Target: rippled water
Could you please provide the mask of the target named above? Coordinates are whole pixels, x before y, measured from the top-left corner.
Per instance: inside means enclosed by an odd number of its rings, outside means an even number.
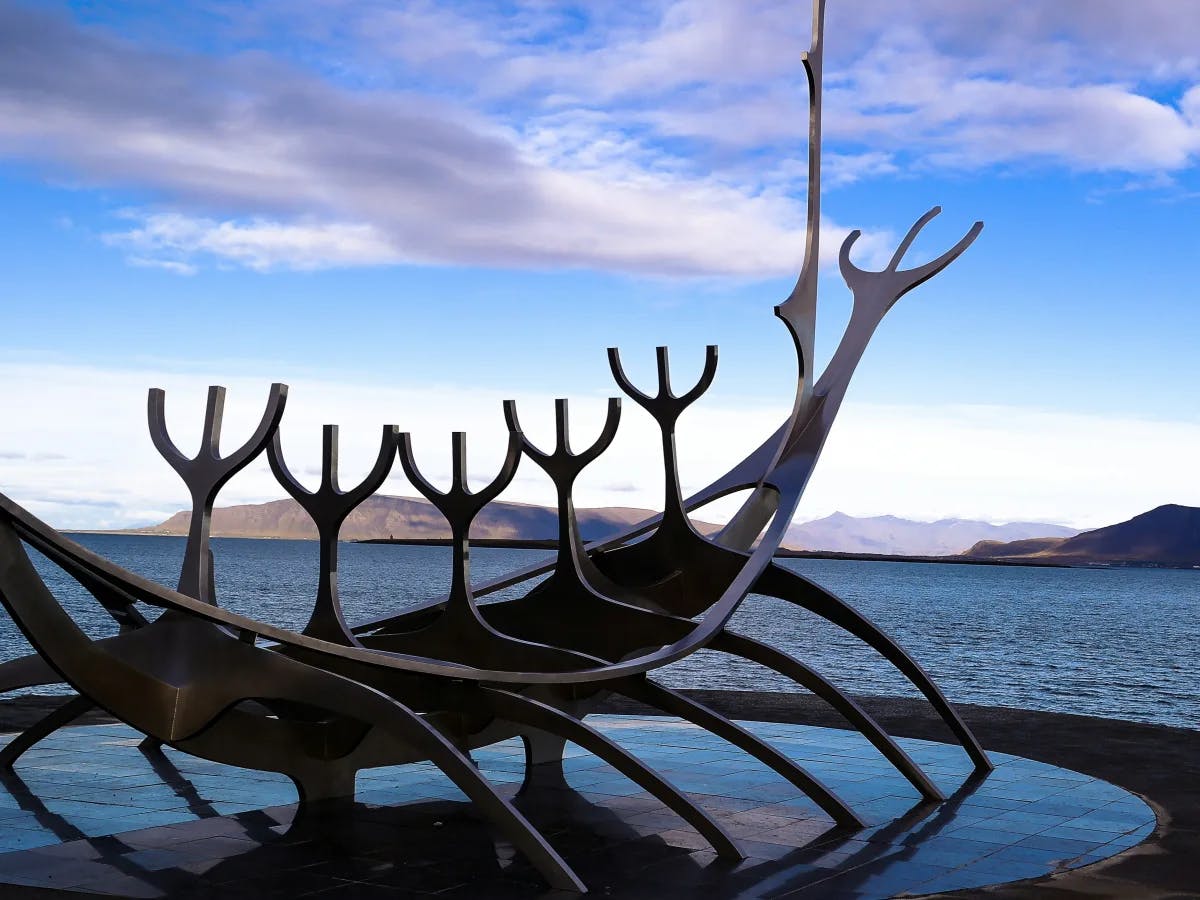
[[[1200,571],[1141,569],[1063,569],[791,559],[785,563],[842,596],[898,640],[929,671],[952,700],[1087,714],[1200,728]],[[303,625],[309,611],[316,573],[315,542],[214,538],[219,598],[223,607],[292,629]],[[794,654],[854,694],[915,695],[908,682],[867,648],[818,618],[775,599],[751,596],[736,615],[733,626]],[[449,548],[346,544],[341,546],[340,585],[347,617],[356,622],[434,597],[448,587]],[[183,538],[83,534],[77,539],[128,569],[174,587],[182,557]],[[706,651],[667,669],[663,679],[677,686],[788,691],[793,684],[753,665]],[[43,560],[38,565],[89,633],[111,633],[112,623],[90,598]],[[545,551],[473,549],[473,576],[478,582],[548,556]],[[12,623],[0,612],[0,659],[13,658],[29,650]]]

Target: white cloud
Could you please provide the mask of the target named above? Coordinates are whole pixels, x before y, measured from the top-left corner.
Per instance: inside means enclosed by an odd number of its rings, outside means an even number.
[[[827,15],[828,138],[855,143],[849,159],[904,152],[919,163],[973,168],[1029,160],[1091,171],[1176,171],[1193,166],[1199,146],[1195,120],[1179,97],[1200,78],[1200,59],[1193,38],[1200,30],[1200,6],[1169,0],[1148,0],[1135,8],[1115,0],[1035,0],[1020,4],[950,0],[869,0],[846,7],[831,3]],[[798,52],[808,44],[809,19],[805,5],[781,0],[678,0],[649,7],[641,17],[618,17],[603,9],[588,9],[586,34],[557,34],[558,39],[528,42],[522,30],[499,27],[484,41],[485,6],[405,21],[420,35],[436,21],[438,40],[415,47],[385,28],[380,48],[460,86],[483,83],[483,96],[523,97],[536,108],[606,110],[613,120],[653,129],[661,136],[699,138],[727,148],[793,150],[806,134],[806,93]],[[545,4],[518,4],[490,22],[542,21]],[[369,3],[357,12],[365,23],[386,17]],[[893,174],[886,165],[871,174]]]
[[[216,48],[205,55],[155,49],[0,0],[0,154],[32,160],[79,183],[136,187],[154,203],[134,227],[107,236],[133,263],[185,274],[212,262],[260,269],[423,263],[549,268],[586,267],[656,275],[772,276],[794,270],[802,240],[806,95],[799,59],[809,26],[806,10],[783,0],[678,0],[633,9],[599,5],[571,15],[550,3],[440,5],[338,2],[305,9],[268,2],[225,9],[236,31],[208,34]],[[1136,185],[1169,184],[1161,176],[1192,167],[1200,148],[1195,53],[1178,35],[1199,20],[1195,8],[1146,0],[1136,15],[1107,0],[1108,20],[1076,2],[974,3],[873,0],[852,13],[834,3],[829,14],[826,184],[831,187],[933,166],[1064,165],[1078,170],[1134,172]],[[268,32],[275,55],[238,52]],[[306,48],[303,61],[282,58],[295,43]]]
[[[538,267],[591,267],[659,275],[729,275],[755,278],[794,271],[802,245],[803,204],[794,196],[671,163],[669,155],[627,138],[615,150],[588,124],[543,122],[521,135],[451,103],[397,91],[347,91],[273,64],[182,56],[172,60],[78,29],[63,20],[0,8],[0,151],[82,171],[98,182],[133,183],[158,192],[179,209],[143,214],[138,227],[106,236],[141,265],[155,264],[182,272],[210,259],[262,270],[409,262]],[[4,38],[32,43],[35,52],[5,55]]]
[[[1001,521],[1046,521],[1089,527],[1109,524],[1167,502],[1200,506],[1200,487],[1192,476],[1200,447],[1200,422],[1075,414],[1021,406],[897,406],[854,403],[852,396],[840,416],[798,515],[809,519],[838,510],[855,515],[893,514],[927,520],[953,516]],[[167,420],[174,441],[188,454],[197,446],[206,386],[199,377],[155,370],[119,370],[28,362],[0,364],[0,379],[24,388],[0,395],[8,442],[0,456],[0,490],[62,528],[123,527],[162,519],[186,505],[186,491],[146,437],[144,396],[150,385],[167,388]],[[431,481],[445,485],[449,470],[449,431],[469,431],[469,471],[485,482],[499,465],[505,437],[500,393],[494,390],[352,382],[309,378],[293,380],[282,432],[285,456],[294,471],[307,472],[319,462],[321,424],[340,423],[342,483],[352,485],[374,462],[381,423],[393,422],[413,432],[417,460]],[[702,487],[759,444],[787,414],[749,399],[725,397],[720,405],[702,402],[680,422],[678,440],[685,491]],[[647,415],[626,402],[617,442],[580,480],[578,505],[657,508],[662,501],[657,434]],[[253,431],[266,396],[267,380],[243,376],[229,379],[223,445],[228,451]],[[263,501],[283,496],[262,460],[230,481],[218,505]],[[609,385],[572,400],[572,438],[584,447],[599,430]],[[523,425],[535,443],[549,444],[553,431],[552,394],[516,394]],[[552,505],[554,491],[546,478],[527,459],[503,499]],[[383,492],[413,496],[398,467]],[[737,507],[728,502],[703,518],[719,522]]]
[[[370,265],[403,262],[403,258],[376,229],[368,225],[306,223],[288,224],[257,219],[244,223],[200,217],[194,218],[178,213],[151,213],[142,215],[127,210],[126,217],[141,221],[136,228],[104,235],[104,241],[134,254],[128,258],[133,264],[155,266],[180,274],[194,274],[198,268],[189,259],[206,258],[241,265],[260,272],[281,268],[305,270],[337,266]]]

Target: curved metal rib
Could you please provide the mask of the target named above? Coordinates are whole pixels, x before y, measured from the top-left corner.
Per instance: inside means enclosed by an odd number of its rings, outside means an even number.
[[[860,639],[890,662],[925,696],[957,738],[974,763],[976,771],[992,771],[993,765],[978,740],[928,674],[899,644],[868,619],[840,598],[808,579],[773,562],[754,585],[754,592],[778,598],[815,613]]]
[[[241,736],[216,735],[216,728],[242,701],[257,699],[307,704],[378,728],[398,742],[397,747],[411,747],[438,766],[508,837],[557,889],[585,891],[583,883],[535,828],[485,780],[468,758],[428,722],[406,706],[361,683],[245,643],[205,624],[205,619],[223,611],[185,596],[194,609],[179,608],[180,615],[104,641],[92,641],[74,624],[33,567],[12,521],[0,521],[0,600],[22,630],[83,696],[95,695],[99,704],[136,728],[192,752],[207,747],[209,757],[246,765],[244,755],[261,758],[263,750]],[[143,671],[144,653],[120,651],[121,642],[142,641],[152,628],[166,628],[170,652],[194,656],[177,671],[193,673],[186,686],[188,703],[178,704],[180,693],[156,679],[154,665]],[[281,772],[315,763],[302,746],[265,767]],[[50,557],[70,575],[89,568],[82,559],[60,554]],[[353,790],[353,780],[338,782]]]
[[[15,763],[22,755],[47,736],[94,708],[94,704],[87,698],[81,695],[68,701],[17,735],[5,746],[0,751],[0,770],[11,771]]]
[[[585,885],[539,831],[481,775],[474,763],[445,736],[409,708],[379,692],[346,678],[305,666],[318,677],[297,678],[295,672],[288,672],[281,693],[283,699],[293,698],[301,691],[307,702],[374,724],[414,747],[442,771],[507,837],[529,860],[553,888],[584,893],[587,889]],[[305,665],[288,660],[296,666]]]
[[[737,860],[745,859],[746,855],[719,823],[651,768],[605,736],[581,721],[554,707],[531,698],[502,690],[484,687],[481,692],[490,710],[501,718],[566,738],[597,756],[661,801],[700,833],[722,858]]]
[[[60,683],[62,678],[38,653],[28,655],[0,663],[0,694],[21,688]]]
[[[800,789],[840,826],[857,829],[865,828],[865,823],[839,798],[825,785],[776,748],[763,741],[739,725],[701,704],[681,694],[645,678],[629,678],[607,683],[606,688],[696,724],[756,758]]]
[[[911,758],[859,704],[818,673],[791,656],[766,644],[726,630],[710,645],[710,649],[728,653],[764,666],[794,681],[830,705],[872,743],[918,791],[926,800],[939,801],[946,799],[942,792]]]

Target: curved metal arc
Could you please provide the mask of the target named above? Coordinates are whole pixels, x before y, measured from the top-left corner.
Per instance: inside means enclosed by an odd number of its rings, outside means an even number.
[[[762,740],[741,726],[700,703],[644,677],[638,677],[605,684],[607,688],[686,720],[712,733],[754,757],[800,789],[841,827],[861,829],[866,824],[827,786],[772,745]]]
[[[700,376],[695,385],[677,398],[684,407],[691,405],[711,387],[716,375],[718,363],[718,345],[706,345],[704,365]]]
[[[153,444],[163,458],[178,472],[182,475],[182,468],[190,461],[170,438],[165,419],[165,391],[160,388],[152,388],[148,390],[147,409],[147,417],[150,435]]]
[[[257,454],[263,450],[272,434],[276,431],[285,409],[288,391],[288,385],[281,383],[273,383],[270,389],[267,405],[254,432],[238,449],[220,459],[229,466],[230,470],[227,476],[221,480],[220,486],[254,458]]]
[[[776,563],[772,563],[752,590],[757,593],[768,595],[808,610],[850,633],[868,645],[891,663],[925,696],[957,738],[974,763],[977,771],[990,771],[993,766],[985,750],[936,684],[920,665],[897,642],[871,621],[844,601],[818,584]]]
[[[939,273],[954,261],[974,242],[983,229],[985,223],[977,220],[963,237],[949,250],[941,256],[923,265],[906,270],[900,273],[908,277],[908,284],[900,296],[915,288]]]
[[[269,466],[278,483],[284,488],[286,492],[302,506],[307,508],[309,499],[315,497],[316,493],[304,487],[294,475],[284,460],[281,443],[281,435],[277,430],[273,435],[270,443],[267,448],[267,457]]]
[[[659,800],[699,832],[722,858],[740,860],[747,856],[718,822],[660,775],[623,748],[587,724],[554,707],[535,699],[500,689],[484,687],[479,690],[491,711],[499,717],[515,723],[532,727],[567,739],[600,758]]]
[[[619,663],[558,672],[496,670],[451,663],[416,655],[364,650],[306,636],[225,610],[172,590],[126,570],[60,534],[0,494],[0,520],[7,519],[25,540],[47,556],[67,561],[102,579],[116,581],[129,596],[153,606],[177,611],[201,620],[262,637],[281,644],[386,670],[408,671],[459,679],[508,684],[592,684],[606,680],[641,673],[681,657],[711,639],[706,620],[697,629],[696,638],[682,640],[668,648]],[[739,582],[726,592],[725,603],[729,606],[729,595],[749,586]],[[751,584],[757,575],[757,568],[752,576],[742,573]],[[769,553],[759,559],[769,562]]]
[[[902,296],[939,273],[962,254],[974,241],[983,230],[983,223],[977,220],[961,239],[945,253],[925,264],[904,270],[897,269],[899,264],[913,242],[925,225],[942,211],[936,205],[916,221],[899,244],[888,265],[878,272],[865,270],[855,265],[850,259],[850,251],[861,235],[861,230],[855,230],[848,234],[839,251],[839,267],[848,287],[857,295],[878,284],[877,290],[883,295],[892,294],[891,299],[880,303],[883,312]]]
[[[481,509],[497,497],[508,487],[514,477],[519,465],[523,443],[523,435],[510,431],[504,459],[500,470],[496,476],[488,485],[471,495],[477,499]]]
[[[22,755],[46,737],[95,708],[95,704],[85,696],[79,695],[58,707],[12,738],[7,745],[0,749],[0,770],[11,772],[14,764]]]
[[[510,433],[521,435],[521,443],[523,452],[544,468],[545,462],[551,458],[551,454],[544,453],[525,437],[518,415],[515,400],[507,399],[503,401],[503,411],[507,427]]]
[[[709,646],[713,650],[731,654],[766,667],[792,680],[829,704],[873,744],[917,790],[926,799],[937,802],[946,798],[942,792],[911,758],[859,704],[818,673],[790,655],[767,644],[733,632],[727,629]]]
[[[397,448],[402,468],[407,478],[418,491],[436,507],[441,499],[446,496],[447,492],[443,492],[434,487],[423,475],[420,471],[415,460],[412,447],[411,432],[400,432],[397,438]]]
[[[611,373],[619,388],[628,396],[641,406],[649,411],[649,405],[656,399],[646,394],[634,385],[624,369],[620,356],[619,348],[610,346],[607,350],[607,356]]]
[[[396,458],[396,443],[399,432],[398,425],[384,425],[382,429],[380,449],[374,464],[366,476],[356,487],[344,492],[347,502],[356,507],[377,491],[389,475]]]
[[[190,706],[185,721],[172,722],[171,730],[178,734],[171,741],[186,746],[188,741],[208,733],[214,723],[244,699],[276,699],[309,704],[370,724],[399,739],[401,746],[413,746],[440,768],[513,842],[555,888],[584,892],[585,886],[539,832],[483,778],[473,764],[439,732],[409,708],[367,685],[280,655],[239,644],[236,639],[215,629],[203,632],[212,640],[229,642],[242,649],[230,659],[254,674],[254,678],[204,677],[204,691],[197,682],[196,703]],[[18,520],[0,521],[0,557],[6,574],[14,580],[0,594],[6,605],[10,602],[10,587],[22,592],[26,606],[37,595],[48,609],[58,608],[62,618],[68,616],[49,593],[20,544],[17,531]],[[101,656],[108,658],[112,670],[135,671],[117,658],[92,649],[95,658],[75,661],[90,676],[103,679],[113,672],[97,668]],[[86,562],[56,553],[56,564],[66,564],[71,575]],[[80,645],[90,647],[95,643],[76,628]],[[65,653],[79,650],[73,643],[60,648]],[[131,721],[117,709],[108,709],[121,720]],[[69,682],[86,697],[86,686]],[[20,616],[17,623],[26,631],[29,625]],[[53,615],[42,624],[58,621]],[[166,625],[173,629],[184,623]]]
[[[909,229],[898,245],[885,269],[896,274],[899,264],[921,230],[934,218],[942,212],[942,207],[935,205],[918,219]]]

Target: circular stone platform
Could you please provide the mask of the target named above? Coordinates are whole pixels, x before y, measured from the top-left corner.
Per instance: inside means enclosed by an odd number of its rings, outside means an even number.
[[[614,897],[712,897],[877,898],[928,894],[1040,876],[1108,858],[1141,842],[1155,828],[1154,814],[1139,798],[1104,781],[1016,756],[992,753],[997,769],[984,779],[972,779],[969,761],[960,747],[913,739],[898,741],[948,795],[946,803],[921,805],[916,791],[858,734],[840,729],[760,722],[742,723],[801,763],[845,799],[870,825],[860,832],[838,831],[797,789],[754,760],[694,726],[673,719],[606,715],[587,719],[714,813],[750,856],[739,865],[718,860],[699,836],[653,798],[591,755],[568,744],[567,789],[543,788],[518,803],[596,894]],[[121,725],[96,725],[62,730],[21,758],[15,775],[0,776],[0,883],[135,896],[369,896],[536,897],[545,893],[536,873],[483,825],[456,789],[430,764],[361,772],[356,806],[346,816],[309,819],[293,828],[295,789],[281,776],[226,767],[176,753],[142,755],[135,732]],[[473,754],[485,775],[514,793],[521,780],[524,752],[515,740]]]

